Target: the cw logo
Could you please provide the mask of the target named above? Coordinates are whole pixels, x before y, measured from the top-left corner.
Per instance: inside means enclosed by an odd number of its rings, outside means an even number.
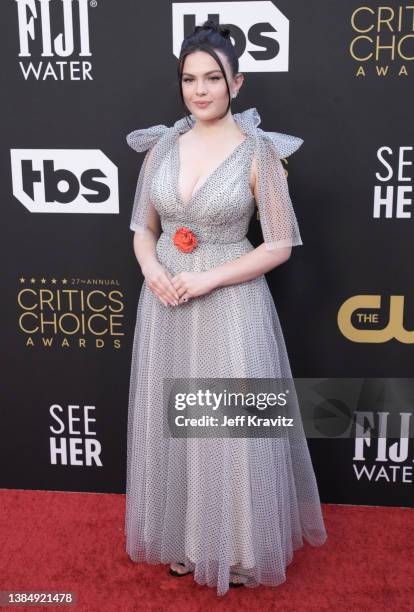
[[[362,313],[356,312],[362,309],[375,309],[379,310],[381,306],[381,295],[357,295],[346,300],[339,309],[337,318],[338,326],[343,335],[350,340],[356,342],[379,343],[386,342],[394,338],[405,344],[414,343],[414,331],[408,331],[403,327],[404,315],[404,296],[400,295],[390,295],[390,302],[388,322],[386,326],[381,329],[362,329],[355,327],[352,321],[352,315],[356,313],[357,321],[363,324],[377,324],[379,316],[378,313]]]

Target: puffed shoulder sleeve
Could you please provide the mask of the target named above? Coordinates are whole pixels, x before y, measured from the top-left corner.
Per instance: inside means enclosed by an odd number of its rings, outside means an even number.
[[[256,145],[255,149],[257,192],[256,202],[258,209],[265,247],[268,250],[290,246],[297,246],[303,244],[289,191],[288,184],[281,158],[285,158],[297,150],[304,143],[302,138],[277,132],[266,132],[258,128],[256,134]]]
[[[151,207],[151,187],[157,160],[154,149],[160,138],[170,129],[164,125],[157,125],[149,128],[136,130],[127,134],[126,139],[129,146],[137,152],[147,151],[143,161],[138,175],[135,192],[130,223],[130,229],[139,233],[144,233],[147,227],[148,217]]]

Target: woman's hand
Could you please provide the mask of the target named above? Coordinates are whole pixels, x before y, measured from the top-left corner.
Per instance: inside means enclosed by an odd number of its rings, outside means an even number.
[[[142,271],[148,286],[152,293],[165,305],[171,304],[172,305],[178,305],[180,296],[171,281],[172,277],[169,271],[164,268],[157,260],[153,260],[144,267]]]
[[[208,271],[194,272],[183,271],[171,278],[172,285],[179,294],[179,302],[180,304],[189,300],[189,299],[203,295],[209,292],[215,288],[214,275],[209,269]]]

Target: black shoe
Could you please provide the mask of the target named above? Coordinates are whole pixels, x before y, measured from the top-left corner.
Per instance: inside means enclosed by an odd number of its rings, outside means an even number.
[[[190,573],[191,573],[192,570],[188,570],[188,571],[181,573],[182,572],[178,572],[170,567],[169,569],[169,573],[173,576],[178,577],[184,576]],[[186,563],[176,562],[177,565],[181,565],[182,567],[186,567]]]
[[[188,571],[182,573],[175,570],[170,567],[169,570],[170,575],[177,577],[181,577],[186,575],[192,572],[192,570],[188,570]],[[245,585],[245,583],[243,582],[238,582],[230,581],[229,583],[229,587],[234,588],[241,587]],[[181,567],[186,567],[185,563],[177,562],[177,564],[183,566]]]
[[[229,587],[235,588],[245,586],[245,582],[239,582],[229,581]],[[234,574],[232,571],[233,575],[237,575],[239,574]]]

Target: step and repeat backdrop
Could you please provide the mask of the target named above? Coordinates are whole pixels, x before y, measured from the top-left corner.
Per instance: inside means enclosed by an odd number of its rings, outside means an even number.
[[[1,0],[1,138],[2,268],[1,330],[2,386],[0,446],[1,462],[0,488],[124,493],[125,487],[126,435],[130,365],[137,304],[143,279],[133,251],[133,235],[129,225],[137,177],[144,155],[130,149],[125,138],[130,131],[159,124],[171,125],[184,115],[177,83],[177,60],[182,38],[209,17],[230,26],[245,81],[232,107],[233,114],[255,106],[262,118],[261,129],[299,136],[305,144],[284,163],[303,242],[284,265],[266,274],[284,331],[294,377],[318,378],[318,396],[313,405],[316,434],[308,440],[323,502],[393,506],[413,506],[413,394],[414,292],[412,286],[413,125],[414,7],[400,3],[275,1],[196,2],[87,0]],[[256,247],[262,241],[258,213],[252,219],[248,237]],[[352,393],[345,393],[347,380],[352,378]]]

